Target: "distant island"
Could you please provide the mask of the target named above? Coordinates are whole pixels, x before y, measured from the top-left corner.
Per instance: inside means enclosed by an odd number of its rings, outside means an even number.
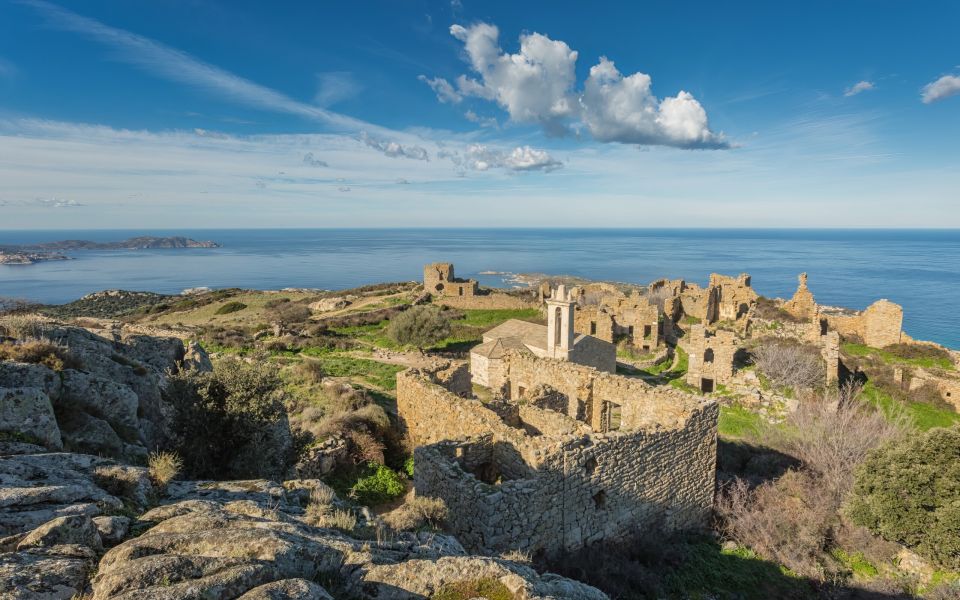
[[[203,248],[216,248],[221,246],[214,241],[199,241],[181,236],[164,237],[148,236],[141,236],[115,242],[98,242],[86,240],[66,240],[28,245],[0,245],[0,264],[13,265],[26,265],[46,261],[71,259],[62,251],[91,250],[129,250],[152,249]]]

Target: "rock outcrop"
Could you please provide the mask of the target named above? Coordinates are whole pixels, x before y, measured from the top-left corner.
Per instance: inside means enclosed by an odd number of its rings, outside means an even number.
[[[501,559],[467,556],[457,540],[438,533],[401,533],[386,541],[353,538],[351,533],[313,526],[306,509],[312,497],[332,494],[319,480],[293,480],[281,484],[265,480],[220,482],[172,481],[163,494],[151,487],[145,470],[86,455],[68,453],[0,454],[0,597],[15,599],[68,599],[88,593],[93,600],[214,599],[325,599],[344,597],[380,600],[426,598],[446,585],[464,581],[497,580],[518,598],[599,600],[607,597],[593,588]],[[41,450],[26,444],[2,444],[0,453]],[[360,530],[373,532],[373,517],[361,510]],[[349,505],[333,497],[333,506],[343,509]]]
[[[43,337],[64,346],[81,364],[55,371],[45,365],[0,361],[0,431],[17,433],[28,441],[35,441],[50,450],[67,450],[113,457],[135,462],[144,462],[149,449],[162,446],[168,435],[167,426],[170,410],[163,401],[161,392],[167,371],[178,369],[186,355],[183,343],[177,338],[129,334],[117,329],[98,335],[82,328],[47,323],[43,327]],[[191,347],[189,367],[207,370],[211,363],[202,348]]]

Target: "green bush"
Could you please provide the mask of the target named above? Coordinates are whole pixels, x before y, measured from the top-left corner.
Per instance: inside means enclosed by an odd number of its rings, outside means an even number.
[[[951,569],[960,569],[960,425],[949,428],[934,428],[899,442],[890,443],[874,451],[857,471],[853,496],[847,508],[852,520],[886,539],[906,545],[925,557]]]
[[[170,375],[164,394],[174,409],[172,428],[175,449],[182,459],[185,472],[194,478],[225,479],[263,478],[281,479],[294,460],[296,451],[285,408],[285,392],[276,367],[262,362],[249,363],[233,358],[217,361],[213,372],[205,373],[189,370]]]
[[[409,309],[392,318],[387,329],[387,334],[390,339],[399,344],[406,345],[411,345],[421,349],[436,343],[448,336],[451,330],[449,319],[444,316],[440,308],[432,306],[417,306]]]
[[[411,480],[414,476],[414,458],[415,457],[411,456],[404,460],[403,467],[404,471]]]
[[[352,488],[353,494],[360,503],[370,506],[382,504],[395,499],[407,492],[402,476],[388,467],[370,462],[367,466],[370,474],[360,478]]]
[[[233,313],[247,308],[247,305],[241,302],[237,301],[232,301],[224,304],[215,311],[215,314],[219,315],[223,315]]]

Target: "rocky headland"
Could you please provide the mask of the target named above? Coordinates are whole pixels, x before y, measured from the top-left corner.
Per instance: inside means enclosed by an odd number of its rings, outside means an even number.
[[[71,259],[63,252],[90,250],[130,250],[153,249],[210,248],[220,247],[218,243],[211,241],[199,241],[180,236],[164,237],[141,236],[115,242],[98,242],[86,240],[66,240],[26,245],[0,245],[0,264],[13,265],[28,265],[40,262]]]

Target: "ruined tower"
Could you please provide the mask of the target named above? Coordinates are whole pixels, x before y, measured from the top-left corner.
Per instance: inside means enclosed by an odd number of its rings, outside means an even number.
[[[564,285],[559,285],[550,298],[546,300],[548,317],[547,338],[547,356],[562,360],[569,360],[574,343],[574,309],[575,303],[573,291],[568,292]]]

